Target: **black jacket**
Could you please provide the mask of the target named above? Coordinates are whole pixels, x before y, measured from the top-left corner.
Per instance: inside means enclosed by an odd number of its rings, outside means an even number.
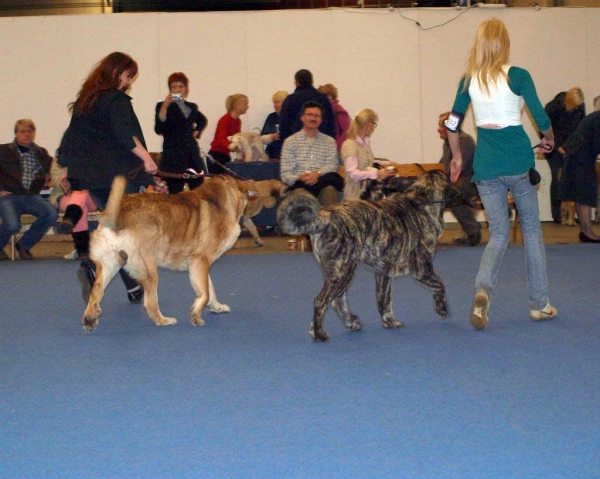
[[[14,143],[0,145],[0,190],[5,190],[17,195],[38,195],[45,183],[46,175],[49,175],[52,162],[52,157],[49,156],[47,150],[34,144],[32,147],[35,148],[35,155],[42,168],[42,172],[37,174],[28,191],[22,185],[23,170],[20,153]]]
[[[68,178],[73,189],[104,189],[110,187],[115,176],[126,176],[131,183],[141,186],[154,184],[153,176],[144,171],[142,161],[131,150],[136,147],[132,137],[137,137],[141,144],[146,147],[141,127],[131,104],[131,97],[120,91],[113,89],[102,93],[94,105],[91,113],[80,115],[73,113],[70,124],[62,139],[58,161],[61,166],[68,167]]]
[[[207,118],[198,109],[198,105],[185,101],[186,105],[191,109],[190,115],[186,118],[178,105],[174,102],[168,106],[166,121],[162,122],[158,114],[163,102],[159,102],[156,106],[155,115],[155,132],[163,137],[163,148],[160,169],[169,172],[184,173],[187,168],[193,168],[199,172],[203,167],[203,163],[200,158],[199,146],[197,140],[193,137],[194,131],[202,132],[207,124]]]

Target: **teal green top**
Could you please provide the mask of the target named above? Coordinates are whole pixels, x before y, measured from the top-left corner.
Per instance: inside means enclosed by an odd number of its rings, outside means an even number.
[[[531,142],[522,125],[517,125],[498,129],[490,129],[477,127],[477,144],[473,165],[474,171],[473,182],[505,176],[512,176],[524,173],[534,166],[535,160]],[[508,84],[510,89],[514,94],[522,97],[540,131],[546,131],[552,125],[539,99],[532,79],[528,71],[522,68],[511,66],[508,71]],[[464,115],[472,101],[468,89],[470,81],[464,78],[460,81],[454,104],[453,110]]]

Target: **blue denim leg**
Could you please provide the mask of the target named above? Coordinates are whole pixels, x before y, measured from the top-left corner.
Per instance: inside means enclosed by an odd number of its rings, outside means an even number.
[[[548,286],[545,251],[539,215],[539,211],[537,189],[529,183],[528,173],[520,176],[511,177],[511,189],[519,215],[521,229],[523,234],[527,281],[530,309],[540,310],[546,307],[548,300]]]
[[[11,236],[19,231],[21,226],[20,219],[20,206],[19,201],[16,200],[19,196],[11,195],[6,195],[0,198],[0,217],[3,221],[0,225],[0,249],[4,248],[9,241]]]
[[[20,212],[35,216],[37,219],[25,233],[19,242],[25,249],[29,250],[40,241],[50,227],[55,224],[58,214],[58,210],[45,199],[38,195],[23,195],[19,197],[22,204]]]
[[[491,299],[497,283],[499,273],[508,244],[509,235],[508,198],[508,188],[501,178],[493,178],[495,179],[477,181],[477,185],[489,225],[489,239],[481,259],[475,285],[475,291],[485,290]]]
[[[528,173],[520,175],[502,177],[477,182],[478,189],[486,212],[490,230],[490,239],[484,251],[477,276],[475,290],[485,289],[490,297],[495,289],[501,264],[508,245],[510,227],[509,223],[507,193],[511,190],[518,211],[524,240],[527,284],[530,308],[540,310],[546,306],[548,299],[548,290],[545,253],[540,223],[537,190],[529,183]]]

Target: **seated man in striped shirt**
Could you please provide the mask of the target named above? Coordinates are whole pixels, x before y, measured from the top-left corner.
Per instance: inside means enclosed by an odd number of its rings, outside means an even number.
[[[328,206],[338,202],[339,198],[339,192],[343,190],[344,180],[338,173],[338,162],[336,142],[333,138],[318,131],[324,115],[320,103],[309,101],[303,105],[301,113],[302,130],[286,139],[283,145],[281,156],[281,179],[288,185],[290,190],[298,188],[304,188],[316,197],[322,206]]]

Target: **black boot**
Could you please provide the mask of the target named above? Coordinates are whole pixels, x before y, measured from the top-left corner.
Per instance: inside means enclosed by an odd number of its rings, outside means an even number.
[[[89,253],[90,234],[89,230],[79,231],[81,232],[72,233],[72,236],[77,253],[79,259],[86,259]]]
[[[88,304],[91,293],[92,288],[96,278],[96,268],[94,262],[87,258],[81,262],[81,263],[79,268],[77,272],[77,276],[82,288],[82,297],[85,303]]]
[[[136,304],[142,302],[144,292],[142,286],[138,284],[136,280],[129,275],[126,270],[122,268],[118,271],[126,287],[127,291],[127,295],[129,300],[132,304]]]
[[[79,221],[83,214],[83,210],[78,205],[72,204],[67,207],[62,220],[60,224],[57,229],[57,232],[64,235],[71,234],[74,227]]]

